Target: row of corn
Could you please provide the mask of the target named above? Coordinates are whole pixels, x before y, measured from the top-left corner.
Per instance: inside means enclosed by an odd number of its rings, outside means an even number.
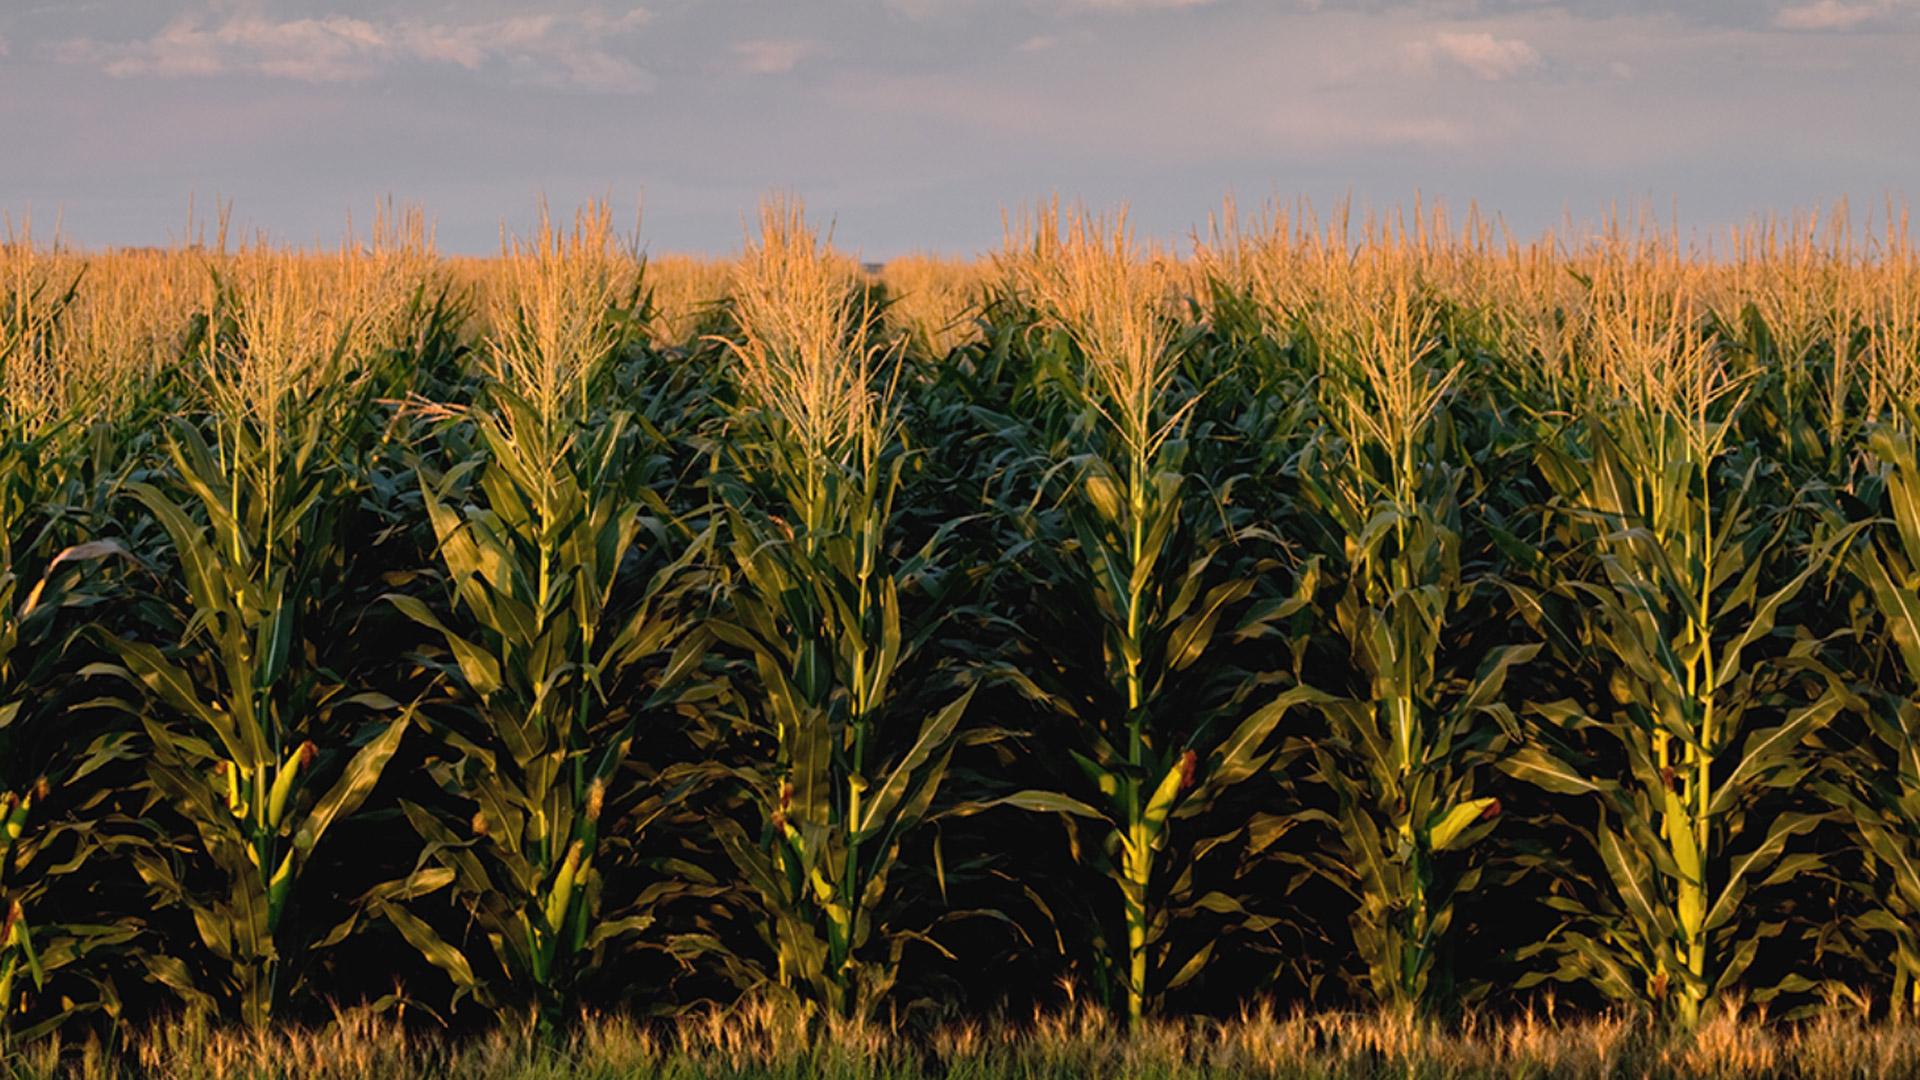
[[[978,264],[913,261],[876,276],[824,245],[794,200],[773,198],[733,263],[645,266],[593,206],[474,262],[436,258],[417,214],[390,218],[336,252],[301,254],[259,243],[92,255],[18,241],[0,251],[0,905],[0,1014],[10,1040],[176,1009],[261,1025],[356,1000],[449,1022],[526,1008],[555,1028],[586,1004],[656,1013],[753,998],[862,1018],[1097,1000],[1121,1017],[1235,1011],[1261,998],[1325,1008],[1373,1004],[1437,1015],[1554,992],[1590,1006],[1624,1002],[1693,1025],[1717,1011],[1920,1007],[1920,263],[1895,230],[1856,242],[1844,220],[1761,223],[1717,259],[1629,221],[1576,243],[1514,244],[1481,222],[1223,217],[1184,260],[1138,244],[1123,217],[1038,207]]]

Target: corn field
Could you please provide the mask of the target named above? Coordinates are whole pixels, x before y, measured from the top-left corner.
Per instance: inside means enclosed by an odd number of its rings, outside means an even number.
[[[1041,205],[1017,219],[1001,252],[970,263],[915,257],[872,272],[830,246],[794,198],[769,198],[736,260],[642,259],[599,205],[541,224],[488,260],[441,258],[419,213],[388,214],[334,251],[227,238],[167,250],[90,253],[14,234],[0,256],[0,1039],[20,1053],[165,1017],[260,1035],[359,1005],[396,1023],[485,1031],[510,1015],[560,1040],[588,1010],[643,1019],[751,1009],[853,1025],[926,1019],[956,1040],[985,1018],[1038,1010],[1159,1039],[1181,1018],[1242,1016],[1242,1030],[1360,1014],[1442,1024],[1540,1007],[1718,1033],[1754,1014],[1835,1026],[1920,1013],[1920,262],[1901,221],[1857,234],[1845,215],[1759,221],[1711,254],[1635,218],[1591,234],[1519,242],[1481,219],[1222,212],[1182,259],[1138,240],[1124,216]]]

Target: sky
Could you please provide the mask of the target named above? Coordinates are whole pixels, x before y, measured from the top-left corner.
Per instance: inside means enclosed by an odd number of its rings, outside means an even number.
[[[647,251],[731,254],[767,192],[796,193],[838,246],[877,261],[914,250],[967,257],[999,247],[1007,215],[1054,196],[1098,210],[1122,205],[1145,236],[1173,241],[1204,231],[1228,195],[1246,216],[1266,206],[1384,212],[1440,200],[1458,220],[1472,203],[1522,237],[1641,205],[1693,234],[1767,214],[1830,208],[1845,196],[1860,219],[1920,192],[1920,0],[646,0],[62,0],[0,0],[0,206],[12,228],[90,248],[176,243],[225,205],[235,227],[291,244],[333,246],[384,202],[424,209],[443,252],[487,254],[532,225],[542,198],[559,212],[602,198]]]

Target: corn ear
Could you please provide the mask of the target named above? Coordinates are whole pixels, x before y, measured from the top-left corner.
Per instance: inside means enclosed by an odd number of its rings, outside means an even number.
[[[1683,882],[1698,886],[1703,883],[1701,858],[1693,833],[1691,816],[1687,814],[1682,800],[1677,792],[1670,788],[1665,791],[1665,806],[1670,848],[1676,865],[1680,870]]]
[[[563,925],[571,900],[582,857],[582,845],[576,840],[570,845],[547,901],[544,912],[548,929],[557,934]]]
[[[1122,517],[1122,495],[1114,481],[1107,475],[1095,472],[1088,475],[1083,482],[1086,496],[1100,515],[1109,521],[1119,522]]]
[[[270,829],[277,830],[283,817],[287,801],[293,789],[304,755],[304,745],[291,751],[281,765],[270,792],[267,811],[267,824]]]
[[[237,763],[230,761],[222,762],[227,782],[227,804],[230,812],[237,818],[244,818],[246,809],[246,800],[243,795]]]
[[[269,881],[268,889],[269,907],[269,929],[277,928],[291,889],[296,852],[290,850],[282,859]]]
[[[1184,757],[1174,761],[1167,770],[1149,799],[1141,816],[1150,840],[1158,835],[1175,803],[1183,786],[1183,778],[1191,774],[1183,767]]]
[[[5,817],[5,835],[8,846],[22,836],[32,796],[16,799],[11,795],[7,798],[14,803]]]

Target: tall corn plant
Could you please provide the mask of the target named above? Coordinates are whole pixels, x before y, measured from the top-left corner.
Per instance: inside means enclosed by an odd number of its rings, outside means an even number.
[[[1560,823],[1590,838],[1608,873],[1601,897],[1570,905],[1576,918],[1557,943],[1560,979],[1584,981],[1614,999],[1649,1003],[1688,1025],[1697,1023],[1720,996],[1739,989],[1763,942],[1785,926],[1752,908],[1752,892],[1820,866],[1819,854],[1789,848],[1822,819],[1788,795],[1810,769],[1802,744],[1834,716],[1847,698],[1803,630],[1783,621],[1817,564],[1796,533],[1802,515],[1769,484],[1754,448],[1729,445],[1743,393],[1693,326],[1685,284],[1637,266],[1634,279],[1597,288],[1587,358],[1602,374],[1578,426],[1543,439],[1538,462],[1556,498],[1550,514],[1560,550],[1548,572],[1552,589],[1531,608],[1541,628],[1606,697],[1533,704],[1541,738],[1501,763],[1506,770],[1551,792],[1585,797],[1589,810]],[[1780,984],[1750,989],[1755,1002],[1807,983],[1797,972]]]
[[[454,699],[430,713],[440,743],[426,769],[448,797],[443,804],[404,803],[405,813],[428,846],[413,874],[369,893],[369,905],[467,993],[491,1005],[530,1001],[549,1030],[572,1008],[581,980],[652,923],[658,887],[640,896],[609,896],[604,874],[612,844],[632,842],[673,796],[656,775],[632,781],[633,747],[697,661],[707,639],[694,627],[701,594],[697,568],[707,540],[665,505],[654,442],[609,395],[609,362],[626,340],[622,313],[632,311],[639,282],[615,249],[607,210],[590,206],[578,214],[571,235],[543,219],[538,233],[503,252],[485,356],[484,402],[465,414],[480,436],[473,452],[444,472],[420,465],[422,488],[453,610],[438,610],[416,595],[392,594],[389,599],[445,647],[433,662],[457,690]],[[507,980],[490,985],[471,948],[452,943],[408,902],[449,888]]]
[[[756,832],[727,817],[713,824],[764,915],[763,936],[776,961],[768,985],[839,1015],[870,1015],[897,981],[903,948],[926,934],[890,922],[903,845],[933,809],[961,732],[958,724],[973,692],[957,692],[917,668],[915,652],[940,616],[915,616],[915,594],[938,583],[938,531],[917,553],[901,553],[894,520],[906,457],[892,393],[870,335],[875,315],[810,225],[797,199],[773,198],[763,204],[759,239],[749,243],[733,279],[732,298],[740,339],[727,342],[738,369],[742,408],[717,459],[714,481],[724,501],[731,574],[726,615],[712,625],[716,637],[751,657],[753,673],[740,684],[766,758],[733,770],[759,819]]]
[[[1838,776],[1818,786],[1840,808],[1880,875],[1859,884],[1871,907],[1857,921],[1870,938],[1886,944],[1893,975],[1893,1008],[1900,1013],[1920,1012],[1920,591],[1920,455],[1911,426],[1889,424],[1873,431],[1868,440],[1869,460],[1877,465],[1862,492],[1879,515],[1847,553],[1845,564],[1870,601],[1856,606],[1855,637],[1863,645],[1866,700],[1858,702],[1875,745],[1861,752],[1833,756],[1828,765]]]
[[[1327,298],[1311,337],[1332,370],[1321,384],[1328,427],[1295,465],[1313,508],[1323,514],[1339,549],[1324,552],[1346,579],[1330,619],[1365,689],[1320,686],[1339,697],[1319,704],[1331,738],[1312,742],[1310,778],[1332,790],[1338,839],[1313,861],[1356,901],[1351,927],[1374,997],[1383,1004],[1429,1012],[1454,1003],[1448,934],[1461,897],[1477,888],[1483,865],[1465,853],[1493,829],[1499,801],[1487,792],[1486,766],[1518,731],[1503,692],[1507,671],[1537,654],[1538,645],[1474,643],[1484,655],[1462,657],[1447,641],[1466,632],[1456,618],[1477,587],[1462,565],[1462,489],[1469,481],[1450,418],[1461,368],[1437,355],[1434,328],[1413,294],[1412,267],[1398,265],[1377,296],[1363,284]]]
[[[147,777],[152,789],[193,831],[184,838],[165,834],[166,823],[148,820],[158,833],[133,859],[158,906],[188,908],[208,959],[203,968],[184,952],[148,951],[148,973],[198,1010],[230,1006],[248,1025],[261,1026],[295,993],[327,933],[297,916],[306,868],[331,827],[355,812],[371,792],[409,723],[392,700],[342,684],[318,646],[343,617],[335,589],[345,564],[343,521],[360,481],[350,464],[371,411],[349,370],[352,311],[310,307],[320,299],[304,275],[312,266],[282,254],[256,250],[239,259],[232,282],[217,279],[195,374],[206,424],[177,417],[165,431],[171,473],[125,487],[163,529],[183,588],[155,598],[176,621],[110,640],[121,665],[99,665],[93,674],[115,674],[145,689],[134,709],[148,740]]]
[[[1046,512],[1013,511],[1032,550],[1078,606],[1055,614],[1097,636],[1098,659],[1082,679],[1057,663],[1062,643],[1041,643],[1052,656],[1017,674],[1029,694],[1070,724],[1071,758],[1081,781],[1056,792],[1022,792],[1002,801],[1034,811],[1057,811],[1086,820],[1098,830],[1098,848],[1082,853],[1116,886],[1125,938],[1107,964],[1130,1024],[1137,1025],[1163,993],[1202,973],[1214,946],[1175,941],[1169,900],[1192,889],[1191,868],[1174,882],[1155,876],[1178,855],[1189,860],[1213,841],[1189,822],[1176,839],[1175,822],[1204,815],[1234,786],[1270,767],[1276,751],[1269,738],[1289,707],[1312,694],[1297,688],[1254,710],[1245,705],[1255,681],[1207,655],[1215,642],[1257,636],[1299,609],[1301,598],[1257,606],[1248,602],[1273,564],[1248,554],[1265,536],[1228,518],[1226,495],[1192,473],[1184,431],[1199,392],[1179,381],[1180,358],[1162,279],[1136,250],[1122,215],[1110,221],[1075,213],[1062,242],[1056,217],[1043,216],[1032,254],[1009,264],[1015,280],[1073,345],[1081,382],[1070,391],[1082,414],[1066,436],[1067,460],[1048,462],[1041,495],[1055,501]],[[1234,897],[1210,890],[1193,903],[1253,920]]]
[[[57,685],[72,667],[64,662],[73,633],[59,622],[63,607],[85,605],[91,598],[79,585],[80,566],[121,550],[115,543],[100,541],[68,547],[49,559],[37,555],[47,537],[35,503],[45,487],[42,470],[58,464],[41,458],[51,450],[44,431],[31,439],[9,432],[0,446],[0,919],[0,1050],[10,1049],[13,1040],[58,1024],[71,1009],[55,1010],[51,1020],[16,1031],[16,1023],[27,1016],[24,991],[44,991],[48,969],[72,958],[83,941],[57,924],[36,926],[43,904],[49,917],[59,918],[49,895],[57,878],[83,869],[93,849],[85,823],[47,816],[55,782],[85,763],[96,767],[116,751],[110,740],[85,749],[58,737],[65,703]],[[78,858],[61,858],[63,837],[78,841]],[[22,590],[21,572],[39,580]],[[48,872],[57,862],[66,864],[64,873]],[[56,770],[52,777],[36,771],[50,765]],[[54,758],[38,752],[51,743]]]
[[[1750,359],[1755,379],[1744,418],[1767,429],[1764,436],[1785,464],[1817,465],[1834,474],[1844,468],[1857,418],[1848,405],[1855,298],[1845,257],[1852,246],[1848,236],[1849,216],[1843,200],[1823,224],[1817,215],[1796,217],[1790,224],[1772,220],[1734,233],[1735,254],[1727,267],[1735,287],[1711,315],[1722,336]]]
[[[4,929],[0,929],[0,1011],[0,1051],[12,1049],[16,986],[29,980],[35,989],[44,988],[45,976],[41,960],[34,946],[34,930],[27,918],[20,889],[15,888],[7,871],[14,859],[16,846],[22,840],[36,792],[30,790],[19,795],[11,791],[0,792],[0,812],[4,812],[4,820],[0,822],[0,889],[0,903],[5,905]]]
[[[106,765],[131,756],[123,733],[94,733],[70,713],[75,667],[70,648],[82,634],[62,609],[82,610],[99,602],[106,590],[88,577],[86,566],[126,552],[114,541],[98,540],[69,546],[45,561],[38,581],[20,597],[10,551],[0,546],[0,763],[0,917],[0,1049],[53,1030],[76,1012],[112,1002],[110,996],[97,994],[94,1001],[48,992],[48,979],[94,951],[124,945],[135,936],[133,926],[97,921],[73,903],[74,890],[88,888],[112,842],[96,827],[113,790],[84,779]],[[0,449],[0,474],[21,459]],[[0,512],[9,527],[19,522],[16,516]],[[33,1008],[28,991],[45,995]]]
[[[32,489],[22,490],[33,462],[10,437],[0,452],[0,748],[12,750],[10,733],[33,689],[17,676],[15,653],[38,607],[38,590],[16,608],[15,531],[26,525],[22,495],[29,495]],[[27,836],[28,820],[36,794],[44,798],[46,792],[10,790],[18,781],[10,768],[0,778],[9,789],[0,790],[0,903],[5,909],[5,925],[0,934],[0,1050],[10,1049],[16,983],[29,977],[36,988],[44,985],[44,974],[33,943],[34,932],[23,907],[24,891],[15,880],[15,847]]]
[[[62,391],[73,379],[60,371],[64,340],[63,327],[79,293],[84,268],[36,248],[29,225],[23,235],[14,236],[10,227],[0,259],[0,395],[0,422],[10,432],[30,433],[60,420],[67,395]]]
[[[0,454],[0,920],[0,1050],[55,1028],[76,1011],[100,1003],[74,1000],[63,985],[50,993],[48,977],[96,948],[124,944],[132,932],[124,926],[89,925],[88,912],[72,901],[86,874],[98,874],[104,840],[94,826],[108,792],[75,782],[124,754],[124,737],[96,733],[92,723],[72,711],[82,612],[100,603],[103,591],[87,568],[125,550],[113,540],[79,540],[65,507],[88,500],[74,396],[56,391],[81,274],[56,287],[68,269],[33,247],[30,233],[0,254]]]

